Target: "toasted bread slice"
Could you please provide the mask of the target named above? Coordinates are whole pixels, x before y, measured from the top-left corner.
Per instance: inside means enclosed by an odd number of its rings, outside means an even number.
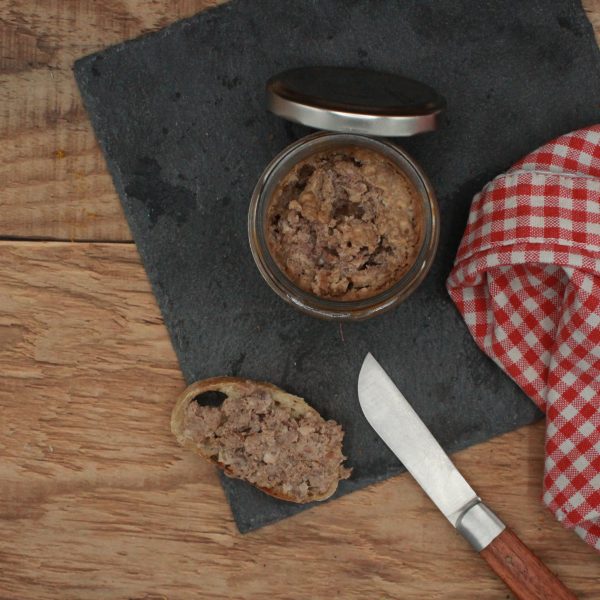
[[[177,399],[171,418],[171,429],[179,444],[203,457],[223,470],[230,477],[245,479],[267,494],[282,500],[300,503],[326,500],[336,491],[340,479],[348,477],[351,471],[341,465],[345,457],[341,453],[341,428],[333,421],[325,422],[318,412],[310,406],[301,398],[288,393],[270,383],[258,382],[235,377],[217,377],[192,383]],[[310,448],[305,445],[304,450],[293,441],[288,444],[273,445],[275,456],[267,457],[272,471],[277,469],[277,456],[283,454],[288,461],[292,459],[309,464],[318,465],[319,460],[329,462],[326,474],[320,473],[322,483],[318,489],[311,489],[309,476],[306,484],[294,487],[287,479],[283,468],[281,480],[266,486],[257,484],[258,477],[240,475],[240,469],[236,469],[236,462],[253,461],[253,468],[258,472],[263,463],[266,470],[269,466],[253,455],[245,453],[242,441],[232,465],[220,460],[219,440],[217,431],[222,431],[221,424],[228,422],[228,417],[214,412],[222,410],[215,406],[214,398],[210,409],[214,418],[219,419],[219,424],[208,439],[205,428],[202,435],[194,437],[189,421],[195,419],[197,413],[201,414],[204,409],[189,405],[196,403],[203,408],[202,398],[211,398],[209,392],[216,392],[224,399],[228,399],[227,413],[230,421],[235,417],[253,420],[254,434],[260,445],[260,435],[279,436],[282,431],[275,431],[277,423],[269,428],[269,420],[248,408],[248,398],[259,397],[281,416],[283,410],[289,417],[282,430],[288,433],[290,427],[296,431],[290,434],[302,440],[302,432],[316,428],[316,433],[312,433],[316,448],[322,440],[313,436],[326,435],[327,431],[332,432],[339,444],[332,440],[336,448],[330,448],[325,456],[304,460],[304,451],[310,453]],[[245,441],[246,432],[241,428],[230,434]],[[239,405],[239,411],[244,411],[248,414],[232,414],[232,410],[237,411]],[[323,476],[328,486],[324,489]],[[295,470],[292,464],[288,472]],[[302,427],[302,423],[308,423],[307,427]]]

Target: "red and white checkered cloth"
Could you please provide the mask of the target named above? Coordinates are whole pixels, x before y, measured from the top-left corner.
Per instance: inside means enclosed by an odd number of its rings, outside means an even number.
[[[565,527],[570,528],[600,552],[600,124],[559,137],[527,156],[505,173],[489,183],[474,197],[467,226],[446,286],[477,343],[533,400],[546,414],[546,452],[543,501]]]

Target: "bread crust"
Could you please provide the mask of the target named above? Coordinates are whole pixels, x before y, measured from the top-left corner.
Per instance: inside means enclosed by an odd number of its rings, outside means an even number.
[[[180,445],[192,451],[224,471],[227,476],[234,477],[225,465],[216,460],[207,452],[192,441],[183,435],[186,410],[190,402],[203,393],[214,391],[224,393],[230,398],[237,399],[258,388],[270,392],[274,399],[286,408],[293,414],[299,416],[311,413],[318,415],[317,411],[305,402],[303,398],[288,393],[271,383],[255,381],[237,377],[221,376],[198,381],[187,387],[177,399],[171,415],[171,430]],[[339,481],[335,481],[323,494],[310,494],[305,498],[300,498],[291,494],[287,494],[277,487],[273,488],[256,487],[266,494],[281,500],[302,504],[325,500],[333,495],[337,489]]]

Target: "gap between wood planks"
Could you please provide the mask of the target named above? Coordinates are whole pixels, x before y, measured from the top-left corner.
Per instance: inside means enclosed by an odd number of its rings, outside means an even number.
[[[113,240],[85,238],[71,239],[57,238],[40,236],[38,237],[1,236],[0,234],[0,242],[23,243],[33,243],[31,242],[48,243],[75,244],[87,243],[88,244],[112,244],[135,245],[134,240]]]

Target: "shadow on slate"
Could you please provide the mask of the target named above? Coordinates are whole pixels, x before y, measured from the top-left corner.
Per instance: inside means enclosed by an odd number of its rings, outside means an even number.
[[[455,451],[541,418],[541,414],[508,377],[478,350],[445,292],[444,284],[465,224],[471,197],[490,179],[526,153],[555,136],[598,120],[600,77],[597,46],[580,4],[571,0],[479,3],[442,0],[436,2],[302,1],[293,2],[236,0],[155,33],[78,60],[75,66],[76,77],[187,381],[218,375],[235,375],[271,381],[305,398],[325,416],[338,420],[347,432],[345,449],[354,472],[351,480],[340,484],[339,496],[401,472],[402,467],[366,423],[359,408],[355,383],[365,352],[373,352],[447,451]],[[426,82],[447,98],[448,109],[439,132],[398,141],[425,167],[439,196],[442,216],[441,244],[435,265],[421,288],[397,310],[368,322],[342,325],[315,320],[293,310],[270,291],[255,268],[247,242],[247,211],[252,189],[265,165],[277,152],[309,130],[283,121],[265,111],[265,80],[285,68],[320,64],[361,66],[397,72]],[[239,530],[245,533],[306,508],[271,499],[240,481],[222,479]]]

